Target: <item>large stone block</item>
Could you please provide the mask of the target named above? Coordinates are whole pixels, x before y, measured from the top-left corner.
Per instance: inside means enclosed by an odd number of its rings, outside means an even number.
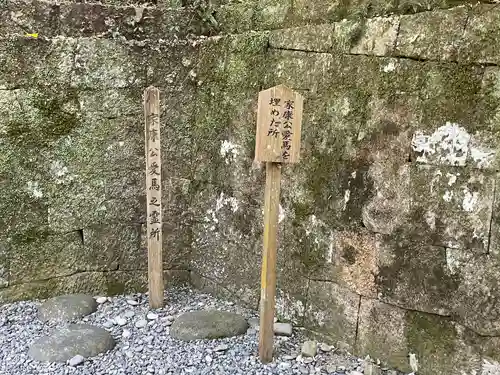
[[[270,33],[269,38],[269,44],[271,48],[295,50],[315,52],[328,52],[332,50],[333,46],[334,24],[323,24],[321,25],[314,25],[284,29],[275,30]]]
[[[119,117],[135,117],[136,121],[137,129],[140,133],[142,127],[139,125],[144,123],[143,116],[144,116],[143,97],[143,92],[138,89],[126,88],[124,89],[117,89],[82,91],[78,91],[78,98],[80,105],[80,109],[84,118],[92,122],[98,122],[104,119],[115,119]]]
[[[10,261],[10,267],[9,284],[15,284],[43,280],[56,277],[67,276],[79,271],[85,271],[90,270],[88,264],[93,258],[95,254],[86,250],[83,246],[81,232],[76,232],[54,235],[42,228],[25,232],[17,233],[8,237],[7,242],[7,251]]]
[[[60,139],[52,146],[49,179],[49,221],[52,228],[58,231],[81,229],[90,225],[114,222],[144,222],[145,203],[144,152],[143,129],[131,118],[105,119],[93,119],[95,121],[87,120],[77,129]],[[98,138],[102,142],[94,142]]]
[[[162,251],[163,269],[189,269],[191,258],[191,244],[192,236],[191,227],[187,224],[177,223],[176,220],[169,217],[163,218],[162,231]],[[143,225],[141,235],[141,244],[140,249],[136,256],[140,258],[141,262],[135,264],[146,265],[147,263],[147,229],[146,225]]]
[[[50,196],[48,205],[49,225],[52,230],[62,232],[84,228],[96,224],[129,223],[138,223],[145,222],[146,203],[143,173],[134,173],[129,170],[125,170],[121,173],[118,171],[112,174],[107,173],[98,179],[86,178],[77,178],[60,185],[54,185],[54,189]]]
[[[481,367],[481,361],[478,336],[473,332],[446,318],[433,315],[429,315],[416,312],[407,312],[406,319],[406,334],[408,345],[409,355],[414,355],[419,374],[432,374],[473,373],[479,371]]]
[[[81,272],[70,276],[50,278],[45,280],[36,281],[12,285],[4,289],[0,289],[0,304],[17,301],[39,299],[45,299],[59,295],[75,293],[88,293],[92,295],[96,295],[100,293],[105,293],[107,289],[107,280],[104,272]]]
[[[203,49],[199,44],[191,43],[181,40],[171,43],[159,44],[153,43],[149,44],[144,48],[145,61],[147,61],[147,77],[148,85],[153,85],[164,88],[166,92],[185,91],[189,92],[197,86],[197,82],[201,79],[197,73],[197,68],[204,69],[199,63],[200,54]]]
[[[409,363],[409,351],[405,332],[406,310],[371,299],[362,298],[359,311],[359,322],[357,330],[357,335],[355,351],[357,355],[364,356],[369,355],[373,360],[378,360],[387,365],[405,372],[411,371]]]
[[[63,38],[46,40],[48,39],[24,37],[13,37],[0,40],[0,89],[10,88],[23,86],[27,87],[31,87],[36,84],[42,86],[65,85],[69,83],[73,65],[76,42],[74,39],[69,39]]]
[[[447,318],[413,311],[408,311],[376,301],[363,299],[361,303],[357,345],[358,354],[366,354],[379,359],[384,363],[401,371],[407,372],[412,370],[424,375],[444,374],[477,373],[481,368],[481,353],[479,337],[474,333]]]
[[[45,38],[51,38],[58,34],[59,27],[60,23],[58,19],[60,6],[58,4],[34,0],[10,0],[2,3],[0,11],[0,32],[3,37],[23,37],[29,34],[38,34],[38,37]]]
[[[117,40],[86,38],[80,38],[77,42],[70,82],[71,86],[82,89],[86,89],[90,88],[94,89],[125,88],[130,87],[141,88],[146,85],[146,66],[144,63],[141,47],[130,46]]]
[[[500,129],[500,68],[496,67],[487,67],[485,69],[480,92],[480,98],[477,110],[477,120],[486,130],[490,131],[493,135],[497,134]]]
[[[373,232],[385,234],[389,234],[406,224],[410,208],[410,167],[407,163],[407,152],[410,142],[409,132],[398,128],[399,124],[386,117],[381,119],[379,124],[371,124],[371,131],[381,127],[381,132],[367,140],[361,145],[372,163],[368,169],[367,178],[371,180],[373,185],[373,191],[371,199],[363,206],[362,216],[364,226]]]
[[[470,62],[487,63],[496,64],[500,63],[500,48],[496,42],[500,37],[500,11],[496,5],[491,5],[483,4],[473,8],[472,13],[465,29],[459,53],[459,59],[465,61]]]
[[[399,18],[395,17],[378,17],[364,21],[357,29],[358,33],[356,40],[352,40],[352,45],[349,52],[355,54],[381,56],[388,56],[392,54],[398,34],[399,26]]]
[[[292,51],[270,50],[266,64],[266,74],[264,84],[265,88],[269,88],[278,84],[282,84],[296,90],[310,90],[315,91],[319,84],[320,78],[324,77],[329,69],[332,62],[332,55],[324,53],[313,54],[300,51]]]
[[[460,65],[445,63],[426,62],[422,66],[421,76],[423,84],[419,96],[421,100],[421,105],[415,109],[421,114],[420,127],[427,129],[434,129],[447,123],[457,123],[471,131],[481,128],[481,124],[477,121],[480,114],[476,113],[477,107],[480,100],[480,91],[482,84],[483,68],[472,65]]]
[[[421,59],[442,60],[447,60],[456,61],[461,43],[462,34],[468,18],[468,11],[466,7],[457,7],[450,10],[446,10],[430,12],[424,12],[412,15],[402,16],[395,52],[399,56],[403,56]]]
[[[326,282],[310,281],[309,286],[305,323],[307,327],[328,337],[333,341],[335,346],[349,350],[354,349],[360,300],[360,296],[347,290],[332,282]]]
[[[232,292],[240,295],[240,298],[254,305],[258,299],[259,287],[260,268],[256,265],[260,264],[262,226],[259,225],[261,214],[261,207],[246,201],[237,199],[226,190],[212,185],[202,185],[194,194],[192,207],[194,216],[197,220],[193,226],[192,249],[191,255],[192,259],[191,266],[194,272],[201,276],[208,277],[216,283],[223,285]]]
[[[387,1],[377,0],[357,0],[348,2],[338,1],[333,2],[324,0],[315,2],[309,2],[306,0],[299,0],[294,3],[293,11],[291,17],[294,23],[300,24],[315,23],[313,24],[337,21],[347,18],[352,18],[371,17],[379,15],[386,15],[391,13],[395,10],[397,1],[391,0]]]
[[[427,312],[442,315],[449,315],[454,309],[458,290],[461,280],[453,271],[453,261],[447,249],[426,244],[425,239],[418,241],[419,232],[413,233],[403,233],[393,237],[385,236],[380,238],[378,263],[379,269],[376,278],[376,286],[381,300],[403,308]]]
[[[500,294],[497,281],[500,276],[500,269],[498,263],[498,252],[496,251],[486,255],[472,255],[462,250],[449,250],[450,254],[448,257],[452,260],[453,271],[461,281],[458,291],[456,300],[457,305],[454,313],[460,323],[481,335],[486,336],[498,336],[500,332],[500,316],[498,308],[498,302]]]
[[[147,269],[147,254],[140,248],[141,228],[140,224],[133,225],[119,224],[113,225],[101,225],[84,228],[82,232],[83,236],[83,242],[85,250],[95,255],[89,261],[88,265],[91,269],[98,270],[132,270]]]
[[[477,253],[488,253],[490,225],[491,220],[494,189],[494,178],[491,173],[468,169],[443,167],[433,167],[426,165],[416,165],[411,171],[412,201],[411,212],[415,225],[422,230],[420,234],[425,236],[432,244],[452,248],[464,248]]]
[[[4,116],[0,121],[0,133],[3,142],[7,142],[13,147],[17,147],[19,160],[24,153],[19,153],[20,149],[32,151],[31,156],[45,152],[53,142],[70,133],[81,124],[81,114],[77,95],[75,91],[56,87],[40,87],[34,88],[0,91],[0,110]]]
[[[219,33],[227,34],[241,34],[250,30],[252,30],[256,6],[253,2],[247,1],[243,3],[235,2],[221,5],[216,12],[215,17],[217,21]]]
[[[288,25],[293,24],[294,13],[293,8],[295,4],[292,0],[257,0],[252,21],[252,29],[259,30],[269,30],[273,29],[286,28]]]

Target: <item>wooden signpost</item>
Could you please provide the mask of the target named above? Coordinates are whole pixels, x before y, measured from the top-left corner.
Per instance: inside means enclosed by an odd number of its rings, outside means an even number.
[[[145,129],[146,173],[147,217],[147,236],[148,258],[148,271],[149,303],[151,308],[159,308],[163,306],[164,300],[164,289],[162,255],[162,234],[161,171],[160,136],[160,103],[159,101],[160,93],[158,89],[154,87],[148,87],[144,93]]]
[[[255,160],[259,162],[266,162],[266,178],[264,212],[264,227],[263,252],[261,276],[260,325],[259,350],[260,359],[264,363],[272,362],[273,352],[273,347],[276,282],[276,261],[278,221],[280,194],[281,170],[281,163],[298,163],[300,154],[300,144],[303,103],[303,97],[286,86],[279,85],[259,92],[256,138]]]

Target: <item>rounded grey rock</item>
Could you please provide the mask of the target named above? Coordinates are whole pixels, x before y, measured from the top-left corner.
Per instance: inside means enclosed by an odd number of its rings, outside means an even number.
[[[104,329],[90,325],[80,324],[71,324],[67,326],[59,329],[49,335],[41,337],[32,344],[28,352],[29,356],[35,360],[45,362],[65,362],[78,355],[87,358],[96,356],[113,348],[115,344],[113,337]]]
[[[204,339],[213,339],[236,336],[244,334],[248,327],[248,323],[244,317],[235,313],[212,310],[210,311],[198,311],[185,313],[176,319],[170,329],[170,335],[174,338],[185,341]]]
[[[91,296],[80,294],[74,294],[70,295],[63,295],[48,299],[39,307],[38,316],[41,321],[69,321],[75,319],[81,318],[96,311],[98,306],[97,301]]]

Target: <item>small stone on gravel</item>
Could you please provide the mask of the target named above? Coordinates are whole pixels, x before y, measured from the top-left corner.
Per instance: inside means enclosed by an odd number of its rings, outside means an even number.
[[[158,315],[154,313],[150,312],[147,315],[147,319],[151,320],[155,320],[158,319]]]
[[[127,329],[124,329],[122,333],[122,337],[125,338],[125,339],[130,337],[131,336],[131,332]]]
[[[274,323],[273,330],[274,328],[274,334],[278,336],[291,336],[292,334],[292,325],[288,323]]]
[[[95,298],[97,303],[99,304],[103,304],[108,301],[107,297],[104,297],[100,296]]]
[[[135,312],[132,310],[128,310],[124,313],[124,317],[127,318],[131,318],[135,316]]]
[[[62,322],[71,320],[81,318],[94,312],[97,310],[97,301],[91,296],[80,294],[75,294],[71,295],[64,295],[48,299],[40,306],[38,316],[40,320],[45,322],[47,321]]]
[[[85,359],[84,358],[84,357],[80,355],[77,355],[73,357],[68,361],[68,365],[74,367],[75,367],[83,363]]]
[[[228,345],[223,344],[218,346],[213,350],[216,352],[221,352],[225,351],[229,349]]]
[[[131,299],[127,300],[127,303],[132,306],[136,306],[139,305],[139,302],[135,301],[137,300],[132,300]]]
[[[320,350],[323,352],[329,352],[333,350],[334,348],[334,346],[329,345],[325,343],[321,343],[319,346]]]
[[[141,319],[135,322],[135,327],[139,328],[143,328],[147,326],[148,323],[147,322],[145,319]]]
[[[115,317],[115,321],[117,325],[122,326],[126,325],[127,324],[127,320],[126,319],[121,317],[117,317],[116,319]]]
[[[308,340],[303,343],[301,350],[301,355],[304,357],[313,357],[316,355],[317,351],[317,343],[316,341]]]

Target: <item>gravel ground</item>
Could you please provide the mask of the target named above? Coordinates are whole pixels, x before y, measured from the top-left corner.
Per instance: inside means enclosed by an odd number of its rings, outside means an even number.
[[[37,316],[38,301],[26,301],[0,306],[0,375],[60,375],[64,374],[87,375],[108,375],[193,374],[231,375],[236,374],[254,375],[281,374],[348,374],[353,370],[362,371],[362,360],[334,351],[319,354],[314,358],[299,358],[301,344],[307,339],[302,330],[294,328],[293,337],[275,337],[275,361],[268,365],[261,364],[258,358],[258,333],[251,329],[243,336],[214,340],[187,342],[178,341],[169,336],[169,326],[173,317],[187,311],[214,308],[238,313],[247,318],[257,317],[255,312],[192,290],[188,288],[177,288],[166,291],[167,306],[152,312],[158,316],[146,316],[150,312],[145,294],[112,297],[98,307],[97,312],[73,322],[92,324],[108,329],[117,342],[115,348],[109,352],[94,358],[87,359],[84,363],[74,367],[64,364],[49,364],[32,361],[27,354],[29,346],[40,336],[50,333],[58,325],[41,323]],[[141,322],[148,321],[146,327],[141,327]]]

